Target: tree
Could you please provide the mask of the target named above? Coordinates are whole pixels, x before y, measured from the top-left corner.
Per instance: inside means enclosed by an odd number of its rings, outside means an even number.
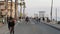
[[[25,17],[25,11],[26,5],[25,7],[25,2],[23,2],[23,17]]]

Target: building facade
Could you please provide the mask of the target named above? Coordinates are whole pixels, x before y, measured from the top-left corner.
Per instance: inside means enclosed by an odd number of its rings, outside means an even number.
[[[12,11],[11,11],[11,2],[9,1],[8,3],[7,1],[4,0],[0,0],[0,19],[1,21],[0,22],[2,22],[3,20],[6,20],[7,15],[8,17],[10,17],[10,14],[14,18],[15,16],[17,17],[16,15],[18,11],[17,10],[18,7],[16,8],[16,12],[15,12],[15,2],[12,2]],[[16,13],[16,14],[15,14]]]
[[[5,1],[0,1],[0,17],[1,17],[3,11],[4,13],[4,15],[6,11],[5,7],[6,9]]]
[[[16,3],[12,2],[12,12],[11,9],[11,2],[8,2],[8,5],[7,14],[10,18],[10,14],[13,18],[15,17],[15,4]],[[11,14],[12,14],[13,15],[11,15]]]
[[[12,11],[11,11],[11,2],[8,2],[8,4],[6,3],[6,1],[0,1],[0,15],[5,15],[6,16],[8,15],[10,17],[10,14],[14,18],[15,17],[15,2],[12,2]],[[7,4],[7,5],[6,4]],[[7,7],[7,8],[6,8]],[[17,10],[17,9],[16,10]],[[17,13],[17,12],[16,12]],[[12,14],[12,15],[11,14]]]

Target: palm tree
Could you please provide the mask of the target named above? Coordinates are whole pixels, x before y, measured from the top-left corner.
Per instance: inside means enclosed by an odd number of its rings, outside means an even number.
[[[6,15],[5,13],[5,17],[8,13],[8,0],[5,0],[5,10],[7,10]]]
[[[10,15],[12,18],[12,0],[11,1],[11,8]]]
[[[26,5],[25,7],[25,2],[23,2],[23,17],[25,17],[25,11]]]
[[[25,8],[26,8],[24,0],[19,0],[21,1],[20,4],[20,17],[23,16],[24,18],[25,14]],[[22,12],[22,8],[23,10],[23,15]]]
[[[1,12],[1,4],[0,7],[0,18],[2,13]]]
[[[22,3],[20,3],[20,17],[22,17]]]
[[[20,0],[23,1],[25,0]]]
[[[15,0],[15,17],[17,17],[17,12],[16,14],[17,10],[17,1],[19,0]]]

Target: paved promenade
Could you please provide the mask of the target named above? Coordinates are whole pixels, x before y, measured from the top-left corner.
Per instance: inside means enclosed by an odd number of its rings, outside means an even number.
[[[0,23],[0,27],[1,27],[5,24]]]
[[[8,31],[8,27],[6,23],[5,25],[1,26],[0,29],[0,34],[4,34]]]
[[[27,24],[24,23],[26,23],[23,19],[22,21],[18,23],[16,21],[15,30],[14,28],[15,34],[60,34],[60,31],[47,25],[48,24],[41,23],[43,22],[38,22],[38,23],[34,20],[29,20],[31,21]],[[9,29],[8,31],[7,23],[4,27],[0,28],[0,34],[9,34]]]
[[[60,30],[60,24],[56,24],[46,23],[44,23],[58,30]]]

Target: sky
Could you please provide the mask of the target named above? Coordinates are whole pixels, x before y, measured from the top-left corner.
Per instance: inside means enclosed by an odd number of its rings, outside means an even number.
[[[29,17],[30,15],[33,16],[35,12],[36,13],[39,13],[39,11],[45,11],[46,12],[46,16],[50,17],[51,4],[51,2],[52,0],[25,0],[26,4],[26,12],[27,10]],[[60,17],[59,13],[60,15],[60,0],[53,0],[53,17],[54,19],[56,16],[56,9],[57,7],[57,12],[58,14],[57,15],[59,19]]]
[[[51,3],[52,0],[25,0],[26,6],[26,10],[25,11],[28,16],[34,16],[34,13],[37,13],[38,15],[39,11],[45,11],[45,14],[47,15],[44,15],[50,17]],[[58,15],[57,13],[58,19],[60,19],[60,0],[53,0],[53,18],[57,17],[56,16],[55,12],[56,14],[56,9],[57,7],[57,11]],[[19,11],[20,11],[20,10],[19,9]]]

